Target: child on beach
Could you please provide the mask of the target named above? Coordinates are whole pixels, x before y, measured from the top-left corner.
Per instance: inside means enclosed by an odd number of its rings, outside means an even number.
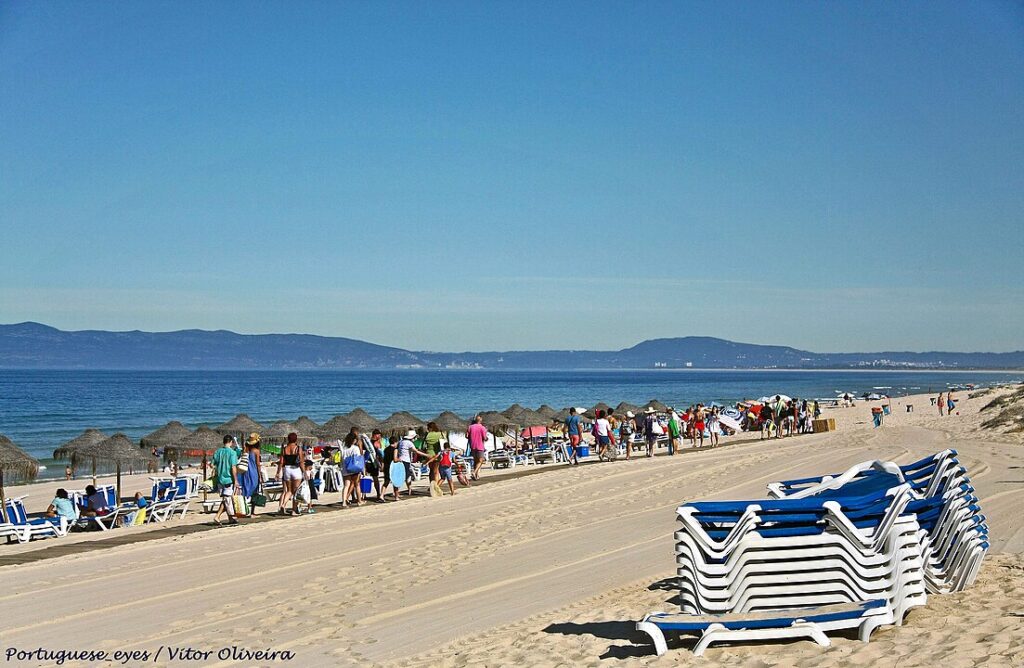
[[[446,441],[439,457],[438,462],[438,466],[439,484],[447,483],[451,495],[455,495],[455,489],[453,483],[453,475],[452,473],[453,463],[451,447],[450,443]]]

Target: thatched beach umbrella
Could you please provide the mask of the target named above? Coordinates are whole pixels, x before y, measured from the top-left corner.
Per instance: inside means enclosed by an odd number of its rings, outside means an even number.
[[[643,408],[652,407],[658,412],[662,412],[663,413],[668,411],[668,406],[665,404],[655,399],[653,399],[645,404]]]
[[[638,414],[642,412],[643,408],[625,401],[621,401],[615,408],[615,414],[623,416],[628,412],[633,412],[634,414]]]
[[[286,438],[288,434],[293,432],[298,434],[299,431],[295,424],[282,420],[275,422],[268,427],[264,428],[260,433],[262,439],[273,438]]]
[[[100,430],[91,428],[83,431],[83,433],[54,450],[53,454],[53,458],[57,460],[70,460],[73,452],[84,447],[90,447],[109,438],[109,436]],[[94,486],[96,482],[96,462],[92,461],[92,479]],[[74,463],[72,467],[74,470]]]
[[[237,415],[227,422],[215,428],[215,431],[223,435],[233,435],[237,434],[246,435],[253,432],[261,432],[265,429],[246,414],[242,413]]]
[[[518,403],[514,403],[503,411],[500,412],[507,417],[511,418],[518,413],[526,409]]]
[[[585,412],[586,417],[592,419],[596,419],[597,413],[599,411],[603,411],[606,413],[611,407],[607,404],[603,402],[599,402]]]
[[[206,426],[201,426],[174,446],[167,446],[164,450],[174,456],[181,455],[202,457],[202,464],[203,478],[206,478],[207,457],[223,445],[223,436]]]
[[[571,407],[565,407],[556,413],[554,419],[560,422],[564,422],[569,416]]]
[[[179,421],[171,421],[162,427],[145,436],[140,439],[140,444],[145,448],[162,448],[173,445],[192,434],[192,431],[186,427]]]
[[[511,416],[516,425],[523,427],[540,426],[545,426],[550,423],[550,419],[545,415],[537,411],[530,409],[524,409]]]
[[[550,421],[554,419],[557,415],[558,411],[552,407],[546,404],[542,404],[537,410],[537,412],[543,415]]]
[[[155,463],[152,457],[139,448],[136,444],[123,433],[117,433],[109,438],[94,444],[82,446],[73,450],[70,456],[72,467],[83,461],[98,461],[114,464],[116,468],[116,500],[121,500],[121,474],[122,466],[132,467],[137,464],[147,466]]]
[[[31,480],[35,478],[39,470],[39,462],[4,435],[0,433],[0,520],[7,522],[5,506],[4,483],[5,475],[10,479],[18,479]]]
[[[502,413],[494,411],[488,411],[479,414],[485,427],[489,430],[493,431],[504,428],[517,426],[515,420]]]
[[[425,422],[412,414],[404,411],[400,411],[394,413],[376,427],[383,433],[394,433],[411,429],[425,427]]]
[[[298,433],[305,434],[313,434],[316,429],[321,426],[307,416],[301,416],[294,421],[294,424],[298,431]]]
[[[437,424],[438,428],[442,431],[447,432],[464,432],[468,427],[469,423],[451,411],[444,411],[431,421]]]
[[[357,407],[345,416],[349,419],[353,426],[357,426],[362,431],[368,432],[378,427],[381,421],[374,417],[362,408]]]
[[[349,434],[352,427],[355,426],[349,417],[344,415],[337,415],[322,426],[312,430],[314,435],[322,440],[342,440]]]

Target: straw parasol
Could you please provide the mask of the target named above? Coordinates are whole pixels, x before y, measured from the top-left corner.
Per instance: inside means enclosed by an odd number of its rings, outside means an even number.
[[[0,433],[0,519],[5,522],[7,521],[5,508],[4,481],[5,474],[14,479],[33,480],[39,472],[39,462],[4,435]]]
[[[223,435],[229,435],[240,434],[247,435],[253,432],[262,432],[264,428],[246,414],[242,413],[236,416],[213,430]]]
[[[361,408],[357,407],[345,416],[349,419],[353,426],[357,426],[362,431],[369,431],[379,426],[380,421]]]
[[[542,404],[537,410],[537,412],[545,416],[549,421],[553,419],[558,415],[558,411],[552,407],[546,404]]]
[[[598,411],[603,411],[606,413],[611,407],[607,404],[603,402],[599,402],[585,412],[587,418],[595,419]]]
[[[638,414],[642,412],[643,408],[625,401],[621,401],[615,408],[615,413],[619,415],[624,415],[628,412],[633,412],[634,414]]]
[[[483,424],[490,430],[500,429],[511,426],[517,426],[517,422],[503,413],[492,411],[480,413]]]
[[[563,422],[569,417],[571,407],[566,407],[561,410],[557,412],[553,419],[558,421]]]
[[[643,408],[652,407],[659,412],[668,412],[668,406],[654,398],[645,404]]]
[[[444,411],[431,421],[436,423],[439,429],[445,432],[456,432],[465,431],[468,427],[469,423],[451,411]]]
[[[320,426],[314,421],[306,416],[301,416],[293,422],[299,433],[306,434],[313,434],[315,429],[316,429]]]
[[[513,404],[503,411],[501,411],[502,414],[510,418],[522,411],[526,408],[517,403],[513,403]]]
[[[519,426],[527,427],[534,426],[544,426],[550,423],[550,418],[540,412],[525,408],[510,417]]]
[[[260,432],[261,438],[265,440],[269,438],[286,438],[288,434],[293,432],[298,434],[299,430],[295,424],[282,420],[275,422],[271,425]]]
[[[312,433],[322,440],[339,440],[343,439],[349,434],[352,427],[355,426],[349,417],[344,415],[337,415],[322,426],[314,429]]]
[[[167,446],[165,451],[172,455],[183,454],[187,456],[202,456],[202,463],[203,477],[206,478],[207,457],[223,445],[223,436],[206,426],[199,426],[194,432],[174,446]]]
[[[425,426],[425,422],[416,416],[404,411],[400,411],[394,413],[376,427],[383,433],[392,433]]]
[[[192,431],[187,428],[180,421],[171,421],[162,427],[145,436],[140,439],[140,444],[146,448],[161,448],[172,445],[191,435]]]
[[[86,429],[83,433],[54,450],[53,454],[53,458],[57,460],[69,460],[73,452],[84,447],[90,447],[109,438],[107,434],[97,429]],[[96,462],[92,460],[92,477],[94,486],[96,482]]]
[[[152,457],[144,452],[130,439],[124,433],[117,433],[109,438],[91,445],[84,445],[71,451],[70,458],[73,467],[84,461],[103,462],[115,464],[116,470],[116,498],[119,502],[121,496],[121,466],[148,465],[155,463]]]

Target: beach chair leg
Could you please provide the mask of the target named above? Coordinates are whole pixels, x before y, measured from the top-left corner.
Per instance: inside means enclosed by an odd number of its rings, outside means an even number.
[[[667,652],[667,644],[663,632],[654,624],[648,621],[649,616],[642,621],[636,623],[636,629],[646,633],[650,636],[657,656],[661,656]]]

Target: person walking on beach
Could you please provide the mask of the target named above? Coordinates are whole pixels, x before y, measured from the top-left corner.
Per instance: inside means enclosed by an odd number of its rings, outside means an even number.
[[[410,429],[399,442],[395,450],[394,461],[402,463],[405,470],[405,484],[407,491],[407,495],[411,496],[411,484],[413,480],[412,456],[415,454],[424,458],[428,457],[427,453],[421,451],[415,447],[415,440],[418,435],[415,429]],[[392,484],[395,485],[397,491],[398,485],[398,481],[392,480]]]
[[[366,475],[372,478],[374,487],[376,494],[376,500],[379,504],[383,502],[380,474],[383,467],[384,457],[382,449],[382,432],[378,429],[373,429],[368,443],[364,442],[366,470]],[[361,436],[365,439],[365,434]]]
[[[597,418],[594,424],[593,431],[598,447],[599,460],[604,461],[607,457],[610,462],[610,454],[608,451],[612,441],[612,428],[603,410],[599,410],[596,414]]]
[[[221,504],[215,519],[216,524],[220,524],[219,517],[221,510],[228,515],[230,525],[238,524],[234,507],[234,493],[238,486],[238,477],[237,466],[239,459],[238,451],[232,446],[234,439],[229,434],[223,437],[223,446],[214,452],[213,459],[214,477],[220,494]]]
[[[429,473],[429,477],[432,495],[440,493],[440,481],[438,469],[439,465],[439,459],[445,440],[445,435],[439,428],[436,422],[430,421],[427,426],[427,433],[424,438],[424,450],[428,456],[427,462]]]
[[[676,413],[674,409],[670,406],[668,416],[668,436],[669,434],[668,451],[668,455],[675,455],[677,448],[681,447],[682,422],[680,417]]]
[[[658,430],[660,427],[656,414],[656,410],[650,405],[645,411],[644,426],[644,434],[647,450],[646,457],[653,457],[658,437]]]
[[[719,409],[716,407],[709,412],[707,419],[707,427],[709,431],[710,445],[713,448],[719,446],[719,434],[720,430]]]
[[[776,395],[775,399],[775,403],[772,409],[775,428],[775,438],[783,438],[783,422],[785,418],[787,404],[781,399],[781,395]]]
[[[947,416],[952,416],[954,411],[956,407],[956,399],[955,399],[952,391],[947,392]]]
[[[694,445],[702,448],[704,443],[705,415],[705,410],[702,404],[699,403],[693,414],[693,423]],[[699,440],[699,446],[697,446],[697,440]]]
[[[486,441],[488,437],[488,432],[486,428],[482,423],[482,416],[476,415],[472,424],[468,427],[466,435],[470,445],[471,454],[474,464],[473,472],[471,477],[474,481],[479,479],[481,470],[486,458]]]
[[[945,402],[944,399],[944,393],[940,392],[937,399],[938,411],[940,417],[944,415]]]
[[[446,440],[443,444],[443,448],[438,458],[439,490],[441,484],[447,483],[451,495],[455,496],[455,490],[453,482],[453,454],[451,448],[450,442]]]
[[[365,458],[364,453],[357,429],[353,428],[344,440],[344,446],[341,451],[343,479],[342,507],[348,507],[350,501],[354,495],[356,505],[362,505],[359,487],[359,480],[365,470]]]
[[[626,456],[627,461],[631,459],[633,433],[636,433],[637,427],[635,419],[635,415],[632,411],[627,411],[624,419],[620,422],[619,429],[619,442],[625,446]]]
[[[578,465],[578,453],[581,437],[580,419],[575,407],[569,408],[569,415],[565,420],[566,433],[568,437],[570,446],[572,452],[570,460],[572,465]]]
[[[249,500],[249,517],[255,516],[255,507],[252,502],[252,497],[258,493],[262,485],[261,456],[261,443],[260,434],[253,432],[246,441],[245,446],[238,465],[240,492],[242,496]]]
[[[306,479],[305,461],[298,443],[298,437],[296,432],[288,433],[286,445],[282,447],[277,465],[277,475],[282,481],[283,489],[279,504],[279,514],[299,515],[299,499],[297,494],[301,485]],[[292,508],[286,512],[285,508],[290,500]]]

